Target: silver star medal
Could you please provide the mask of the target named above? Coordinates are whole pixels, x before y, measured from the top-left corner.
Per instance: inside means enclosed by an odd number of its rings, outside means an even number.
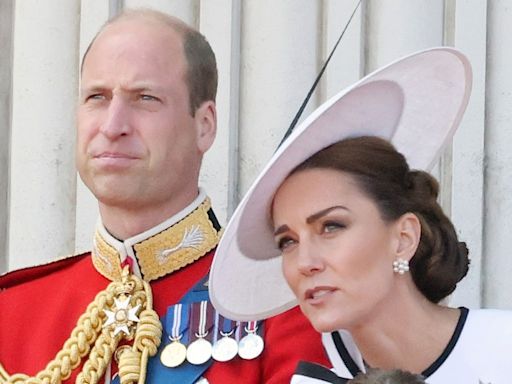
[[[107,319],[103,327],[105,328],[115,324],[113,335],[114,336],[123,331],[126,335],[130,335],[130,331],[129,327],[135,322],[136,323],[140,321],[136,314],[139,310],[140,304],[139,304],[132,308],[130,305],[130,295],[123,300],[115,298],[115,307],[113,311],[105,310],[104,311],[107,317]]]

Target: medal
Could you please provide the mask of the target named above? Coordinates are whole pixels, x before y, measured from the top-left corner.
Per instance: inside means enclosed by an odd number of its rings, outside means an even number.
[[[214,342],[212,351],[212,355],[213,359],[220,362],[224,362],[228,361],[232,359],[237,355],[238,351],[238,344],[236,340],[230,337],[230,336],[234,334],[235,328],[235,322],[231,320],[221,317],[221,328],[219,332],[222,337]]]
[[[174,368],[179,366],[185,361],[187,352],[187,348],[183,344],[177,340],[173,340],[172,342],[165,346],[160,355],[160,359],[163,365],[170,368]]]
[[[191,343],[188,347],[186,353],[186,358],[189,363],[196,365],[200,365],[205,363],[209,360],[212,355],[212,346],[210,342],[203,338],[199,338]]]
[[[213,359],[220,362],[224,362],[228,361],[232,359],[237,355],[238,351],[238,346],[237,341],[230,337],[229,338],[230,334],[223,334],[223,337],[218,340],[214,345],[212,351],[212,355]]]
[[[184,344],[180,342],[186,328],[188,316],[188,305],[176,304],[168,309],[166,320],[166,331],[170,328],[169,337],[170,343],[164,347],[160,355],[160,359],[163,365],[170,368],[174,368],[179,366],[185,361],[187,350]]]
[[[186,358],[188,362],[194,365],[200,365],[205,363],[212,357],[212,344],[206,339],[213,322],[212,308],[208,301],[205,300],[198,303],[192,303],[191,324],[190,331],[196,339],[187,347]]]
[[[261,336],[256,333],[258,328],[255,321],[252,321],[247,323],[245,330],[248,333],[240,340],[238,348],[238,354],[242,359],[249,360],[253,359],[259,356],[262,352],[264,348],[264,342]]]

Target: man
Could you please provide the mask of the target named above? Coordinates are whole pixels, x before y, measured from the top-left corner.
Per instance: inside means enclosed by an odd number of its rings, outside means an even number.
[[[239,326],[218,317],[204,299],[204,285],[200,283],[207,274],[219,236],[220,228],[204,192],[198,189],[198,176],[203,154],[212,146],[216,131],[215,99],[217,76],[214,54],[203,36],[178,20],[154,11],[132,11],[123,14],[103,27],[91,44],[82,62],[80,101],[78,109],[77,163],[80,176],[98,200],[101,218],[93,243],[93,252],[69,258],[39,267],[12,272],[0,278],[0,382],[36,378],[42,382],[72,381],[94,383],[112,377],[122,383],[141,381],[153,382],[268,383],[288,382],[299,359],[326,363],[319,336],[296,309],[262,324],[249,323]],[[240,340],[240,357],[223,355],[213,362],[210,349],[217,336]],[[260,355],[261,343],[256,335],[263,335],[265,346]],[[253,336],[250,343],[242,344],[244,336]]]

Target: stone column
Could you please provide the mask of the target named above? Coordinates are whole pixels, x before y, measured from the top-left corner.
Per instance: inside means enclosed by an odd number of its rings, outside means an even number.
[[[9,153],[11,125],[11,98],[12,56],[13,20],[14,0],[0,1],[0,52],[2,52],[0,59],[0,274],[7,269],[7,253],[8,247],[7,242],[7,238],[9,218],[8,199],[9,179]]]
[[[240,194],[244,193],[276,149],[314,80],[319,68],[321,50],[320,46],[321,38],[320,28],[321,16],[321,3],[307,0],[263,0],[244,2],[242,7],[241,54],[240,134]],[[308,109],[304,112],[303,117],[313,110],[318,100],[313,98]]]
[[[14,269],[73,252],[75,231],[75,189],[76,181],[74,164],[75,122],[74,112],[77,92],[78,44],[80,1],[76,0],[65,1],[53,0],[44,2],[44,7],[38,0],[25,0],[15,2],[12,113],[11,153],[9,253],[9,269]]]
[[[510,43],[510,27],[512,23],[512,10],[508,1],[493,0],[488,2],[487,41],[487,67],[486,71],[487,81],[486,87],[487,93],[485,131],[486,164],[485,181],[484,219],[484,276],[483,305],[490,307],[512,308],[511,282],[512,268],[511,245],[512,221],[512,153],[511,149],[512,137],[511,123],[512,119],[512,73],[510,69],[512,65],[512,52],[507,48]]]
[[[452,162],[452,182],[451,217],[461,241],[466,242],[470,252],[471,263],[469,273],[462,281],[450,299],[450,303],[455,306],[465,305],[474,308],[482,307],[483,271],[482,248],[483,244],[484,204],[485,112],[487,38],[487,1],[456,0],[451,2],[453,6],[447,12],[445,19],[448,39],[446,43],[462,50],[468,57],[471,62],[473,70],[473,84],[471,97],[464,117],[453,141]]]

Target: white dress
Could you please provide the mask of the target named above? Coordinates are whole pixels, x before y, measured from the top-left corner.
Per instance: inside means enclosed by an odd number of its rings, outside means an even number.
[[[455,383],[474,384],[508,384],[512,383],[510,371],[512,367],[512,311],[507,311],[483,309],[470,311],[465,308],[461,308],[461,315],[453,335],[444,351],[422,374],[427,384],[451,384]],[[332,370],[337,376],[350,379],[365,367],[362,357],[349,333],[341,330],[335,332],[322,334],[323,343],[333,366]],[[303,384],[338,383],[320,368],[316,369],[310,365],[304,367],[293,376],[291,384]],[[417,347],[421,350],[421,345]]]

